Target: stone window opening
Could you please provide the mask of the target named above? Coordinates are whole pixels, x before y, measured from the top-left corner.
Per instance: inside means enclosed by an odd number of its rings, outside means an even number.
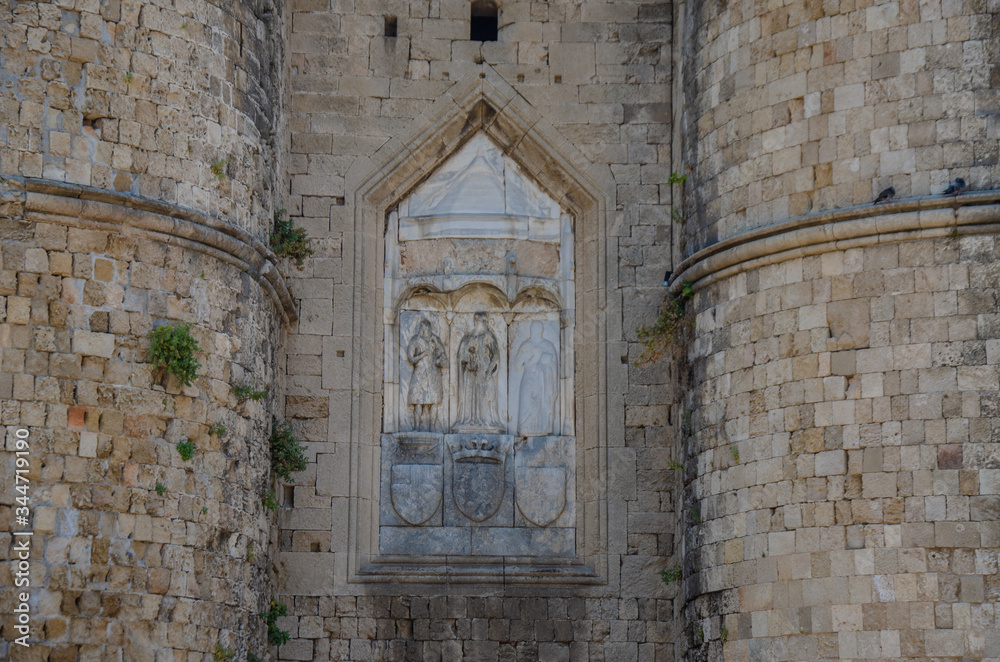
[[[497,5],[487,0],[477,0],[472,3],[471,11],[470,36],[470,41],[489,42],[498,40],[498,29],[499,9]]]
[[[398,21],[396,16],[386,15],[384,18],[384,37],[394,38],[398,36]]]

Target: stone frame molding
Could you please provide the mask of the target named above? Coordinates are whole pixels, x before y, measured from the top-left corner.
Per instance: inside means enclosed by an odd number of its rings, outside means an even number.
[[[256,281],[272,301],[284,324],[293,324],[299,318],[295,303],[280,266],[280,260],[266,244],[248,232],[225,221],[181,206],[122,193],[114,193],[96,188],[44,179],[13,177],[8,179],[0,203],[6,203],[1,220],[32,223],[36,221],[86,229],[106,231],[148,239],[170,246],[177,246],[208,255],[238,268]],[[0,228],[0,236],[7,230]]]
[[[345,290],[353,295],[349,462],[350,497],[346,565],[338,564],[336,582],[398,584],[478,583],[531,584],[603,584],[607,582],[607,481],[609,436],[622,436],[608,431],[608,411],[622,396],[609,393],[609,373],[621,347],[621,305],[616,270],[607,268],[607,211],[614,208],[614,182],[609,166],[592,164],[488,65],[480,65],[430,105],[403,136],[392,138],[371,156],[358,158],[346,176],[347,204],[353,206],[353,241],[344,236]],[[382,428],[384,236],[388,213],[472,137],[482,131],[573,218],[576,271],[575,383],[577,502],[576,555],[540,564],[537,557],[483,557],[455,558],[387,557],[378,555],[380,445]]]
[[[965,193],[957,197],[936,195],[902,200],[878,206],[868,204],[812,214],[724,239],[695,253],[680,263],[670,279],[670,291],[676,294],[689,282],[696,291],[745,270],[807,256],[883,243],[921,239],[997,232],[1000,227],[1000,191],[990,190]]]

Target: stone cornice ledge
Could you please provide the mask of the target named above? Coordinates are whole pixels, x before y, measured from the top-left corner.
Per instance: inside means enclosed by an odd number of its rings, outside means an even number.
[[[22,179],[24,195],[24,216],[26,220],[46,222],[118,232],[125,228],[154,240],[170,245],[180,246],[212,256],[245,271],[257,281],[276,305],[285,323],[292,323],[298,319],[295,304],[278,264],[278,258],[269,247],[246,231],[204,214],[171,204],[90,187],[46,180]]]
[[[681,262],[670,279],[670,292],[678,293],[685,283],[692,283],[695,290],[747,270],[798,258],[863,246],[917,239],[1000,232],[1000,190],[965,193],[957,198],[939,196],[914,198],[877,206],[867,205],[814,214],[741,234],[721,241],[698,252]]]

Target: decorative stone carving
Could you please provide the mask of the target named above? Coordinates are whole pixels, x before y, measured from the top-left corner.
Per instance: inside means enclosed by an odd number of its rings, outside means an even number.
[[[391,479],[390,490],[392,506],[401,519],[412,525],[419,525],[426,522],[438,512],[442,499],[442,487],[443,477],[441,465],[415,464],[397,464],[391,468]]]
[[[379,553],[405,564],[450,564],[449,557],[465,555],[492,557],[555,557],[554,563],[577,552],[574,418],[573,339],[575,299],[573,221],[484,136],[477,136],[388,213],[386,221],[383,311],[385,345]]]
[[[430,432],[403,432],[396,435],[382,435],[383,452],[381,473],[382,499],[380,520],[384,523],[399,526],[440,526],[442,522],[442,503],[444,491],[443,446],[442,435]]]
[[[406,403],[413,408],[413,422],[415,430],[433,430],[438,427],[437,416],[439,407],[443,399],[442,378],[441,369],[448,365],[447,353],[441,339],[434,333],[428,320],[424,319],[420,323],[417,333],[412,337],[407,347],[407,359],[413,367]]]
[[[556,411],[556,403],[559,373],[558,352],[555,346],[543,337],[543,325],[541,321],[532,321],[530,327],[530,336],[520,344],[511,361],[509,370],[512,375],[519,373],[517,434],[524,437],[552,434]]]
[[[458,417],[454,428],[459,431],[503,431],[504,427],[499,415],[497,405],[497,373],[500,366],[500,349],[496,336],[487,326],[488,315],[482,311],[474,314],[473,329],[462,338],[458,348],[459,377],[458,384]]]
[[[454,237],[514,238],[557,243],[560,238],[560,210],[558,205],[522,174],[520,167],[508,158],[485,136],[481,134],[471,139],[464,147],[402,203],[399,210],[399,238],[404,241],[422,239]]]
[[[456,507],[463,515],[474,522],[481,522],[493,516],[499,509],[503,502],[506,490],[505,466],[508,446],[501,440],[484,437],[463,438],[464,436],[449,442],[449,448],[452,454],[452,471],[451,488]]]
[[[552,525],[567,511],[569,494],[575,483],[572,460],[572,442],[566,437],[545,436],[521,439],[515,446],[515,500],[519,514],[531,525],[545,527]]]

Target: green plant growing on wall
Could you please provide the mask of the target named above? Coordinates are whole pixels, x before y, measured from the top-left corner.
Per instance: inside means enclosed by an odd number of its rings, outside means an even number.
[[[211,163],[210,169],[212,173],[219,181],[223,181],[226,177],[226,159],[221,158]]]
[[[671,207],[671,218],[673,222],[679,224],[683,224],[685,220],[681,211],[679,207]]]
[[[206,506],[207,507],[202,507],[201,512],[202,515],[207,515],[208,513],[208,507]]]
[[[638,340],[643,346],[643,351],[636,363],[640,365],[652,363],[661,359],[665,352],[679,340],[684,327],[684,320],[687,300],[693,297],[693,284],[685,281],[679,294],[669,294],[657,319],[652,326],[640,325],[636,331]]]
[[[248,382],[231,386],[233,394],[238,400],[248,400],[257,401],[261,400],[267,396],[269,392],[269,388],[264,386],[263,390],[258,390],[255,386]]]
[[[670,584],[681,580],[683,575],[682,567],[678,564],[660,572],[661,581],[666,584]]]
[[[178,452],[182,460],[187,461],[191,460],[194,457],[195,447],[194,443],[189,440],[184,440],[186,441],[179,442],[176,446]]]
[[[194,352],[201,350],[199,343],[190,333],[191,323],[179,323],[171,325],[162,325],[153,329],[150,333],[150,347],[148,353],[148,358],[150,362],[159,367],[165,368],[167,372],[178,378],[185,386],[189,386],[196,377],[200,364],[194,357]]]
[[[291,473],[302,471],[307,467],[308,463],[304,453],[305,449],[298,440],[290,423],[274,419],[272,425],[272,431],[269,439],[271,451],[271,465],[276,474],[287,482],[294,482]]]
[[[691,511],[692,518],[695,523],[701,523],[701,519],[700,512],[697,506],[692,506]]]
[[[670,185],[678,184],[682,184],[686,181],[687,175],[680,175],[676,172],[672,172],[668,179],[667,184]]]
[[[720,633],[720,637],[721,643],[725,644],[728,638],[729,634],[728,628],[726,626],[722,626]]]
[[[131,71],[127,71],[123,77],[124,81],[127,85],[131,84],[134,81],[135,77],[134,73]]]
[[[246,561],[249,563],[253,563],[255,556],[254,549],[254,545],[253,541],[248,542]]]
[[[731,448],[731,452],[734,462],[738,464],[740,461],[740,456],[738,447],[734,445]]]
[[[668,468],[674,471],[684,471],[685,469],[683,464],[675,460],[670,460],[667,464]]]
[[[167,491],[167,488],[161,483],[157,483],[154,489],[160,497],[164,496]]]
[[[268,510],[272,512],[278,510],[278,504],[276,500],[276,494],[272,491],[268,491],[262,499],[263,506]]]
[[[267,639],[269,644],[273,646],[282,646],[289,640],[290,636],[289,632],[279,629],[276,623],[278,618],[286,616],[288,612],[287,606],[272,600],[267,611],[261,613],[260,616],[265,622],[267,626]]]
[[[235,655],[235,652],[231,651],[217,642],[212,656],[213,662],[228,662],[234,659]]]
[[[209,428],[208,433],[210,435],[217,436],[221,438],[225,435],[227,431],[227,427],[220,421],[218,421]]]
[[[311,246],[311,239],[304,228],[296,228],[290,219],[285,219],[286,210],[282,209],[274,213],[274,228],[270,236],[269,243],[275,254],[281,257],[286,257],[294,261],[297,267],[301,268],[306,257],[313,254]]]

